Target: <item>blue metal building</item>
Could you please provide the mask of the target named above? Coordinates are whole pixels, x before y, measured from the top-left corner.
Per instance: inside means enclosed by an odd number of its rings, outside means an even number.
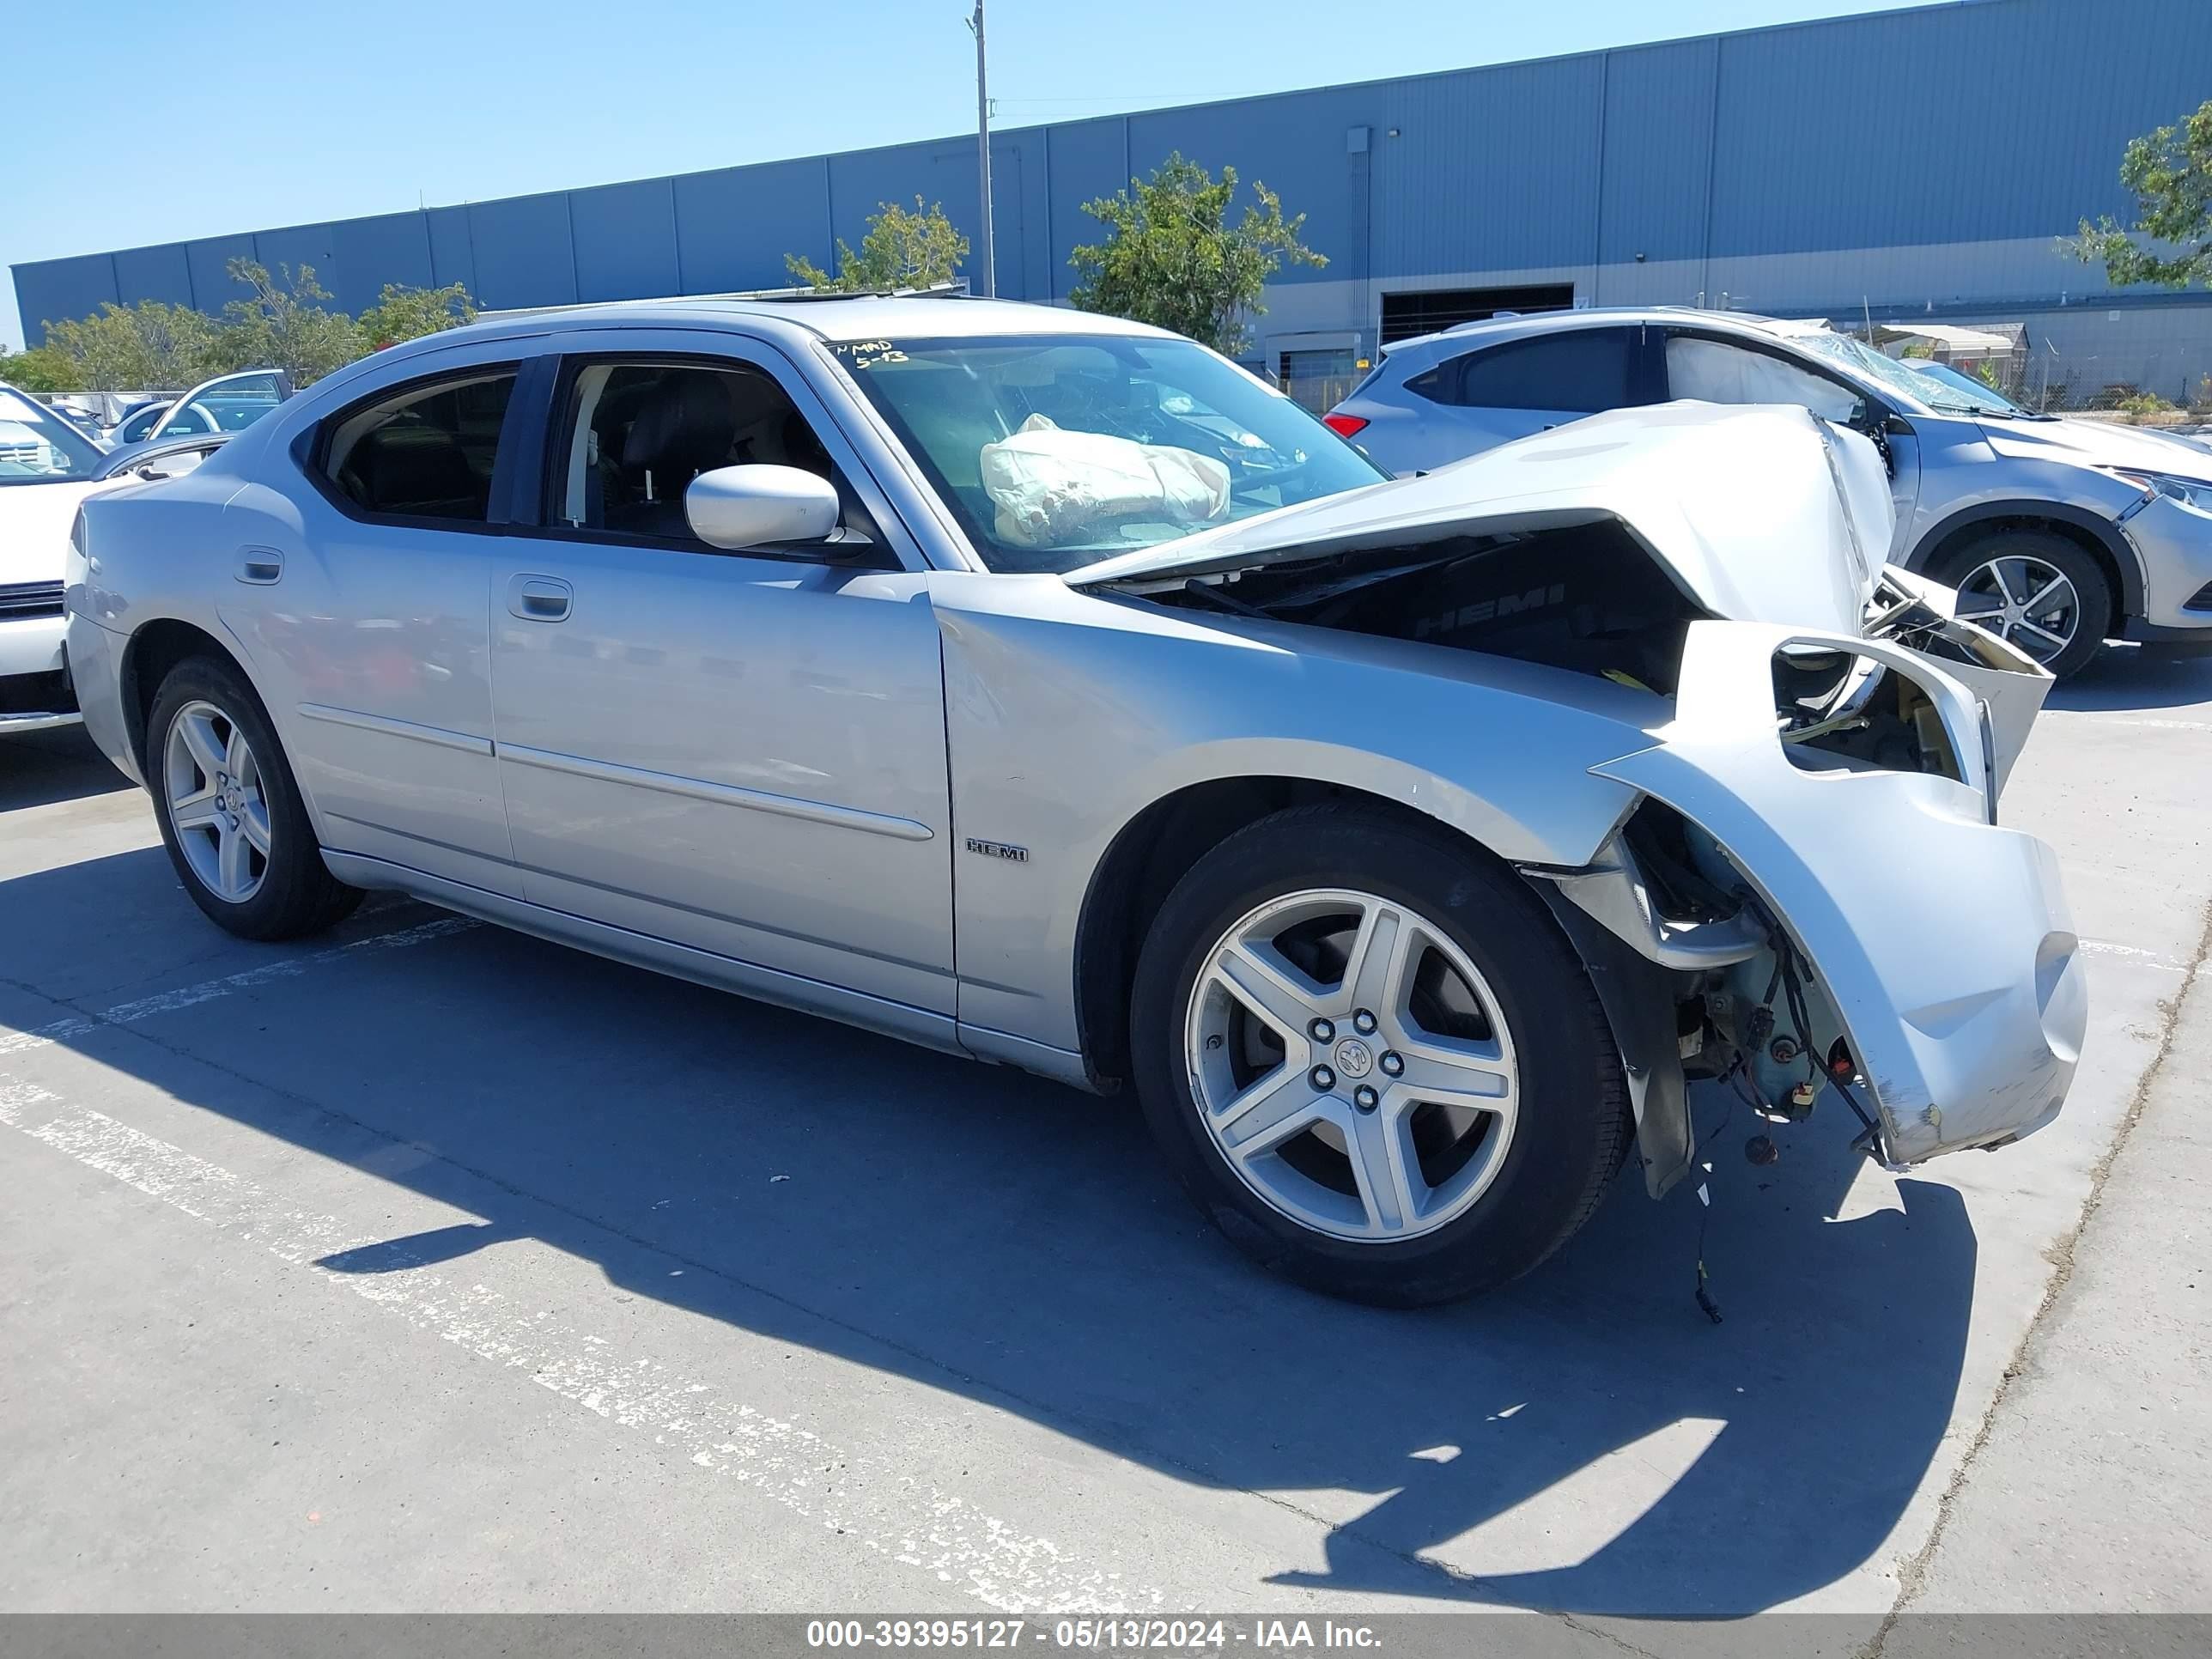
[[[1176,152],[1276,188],[1328,265],[1283,273],[1255,325],[1252,361],[1316,394],[1388,339],[1505,306],[1701,301],[1790,314],[2026,323],[2029,343],[2109,370],[2137,360],[2160,374],[2212,372],[2212,295],[2112,290],[2057,246],[2083,216],[2129,213],[2116,168],[2127,139],[2181,117],[2212,94],[2212,0],[1967,0],[1959,3],[1003,131],[993,138],[997,282],[1004,296],[1063,301],[1073,283],[1067,251],[1098,231],[1080,207]],[[108,301],[161,299],[215,309],[235,295],[227,260],[310,265],[348,311],[369,304],[385,283],[464,283],[487,309],[781,286],[787,252],[829,263],[836,238],[856,243],[878,204],[922,196],[972,232],[977,198],[972,136],[18,264],[13,272],[27,336]]]

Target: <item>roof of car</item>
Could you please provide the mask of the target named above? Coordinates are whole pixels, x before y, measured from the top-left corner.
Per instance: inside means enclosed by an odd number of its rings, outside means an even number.
[[[1630,324],[1695,324],[1726,330],[1763,333],[1784,338],[1830,331],[1823,319],[1784,319],[1742,311],[1723,311],[1686,307],[1654,306],[1650,307],[1583,307],[1526,313],[1503,314],[1392,343],[1383,348],[1387,356],[1427,356],[1438,349],[1462,349],[1512,338],[1583,328]]]
[[[833,296],[801,294],[770,298],[682,297],[593,304],[510,313],[469,325],[468,331],[483,337],[608,327],[738,325],[774,335],[807,336],[830,342],[973,337],[1030,334],[1090,334],[1173,337],[1150,325],[1064,307],[943,294],[902,293]],[[451,342],[461,330],[433,337]]]

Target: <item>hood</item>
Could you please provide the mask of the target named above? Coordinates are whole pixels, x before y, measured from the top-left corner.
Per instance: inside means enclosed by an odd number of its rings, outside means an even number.
[[[1893,509],[1883,464],[1870,441],[1792,406],[1729,407],[1679,403],[1601,414],[1484,453],[1421,477],[1395,480],[1244,520],[1073,570],[1065,579],[1076,586],[1203,574],[1364,548],[1413,545],[1471,534],[1497,534],[1616,519],[1645,545],[1692,599],[1717,618],[1788,623],[1856,635],[1890,545]]]
[[[2183,439],[2112,422],[2063,418],[2051,421],[1981,422],[1981,430],[1994,453],[2012,459],[2065,462],[2083,465],[2165,472],[2212,481],[2212,453]]]
[[[70,532],[77,506],[88,495],[114,486],[91,481],[59,481],[0,485],[0,586],[63,580]]]

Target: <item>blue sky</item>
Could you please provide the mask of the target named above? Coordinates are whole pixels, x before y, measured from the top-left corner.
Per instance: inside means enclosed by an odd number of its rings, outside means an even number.
[[[975,88],[966,0],[379,0],[369,5],[272,7],[264,0],[106,0],[106,4],[12,7],[0,31],[16,70],[0,186],[0,267],[26,260],[933,137],[973,128]],[[1531,57],[1887,8],[1896,0],[987,0],[997,125],[1008,125]],[[22,343],[11,282],[0,283],[0,343]],[[39,66],[52,64],[52,96],[40,95]]]

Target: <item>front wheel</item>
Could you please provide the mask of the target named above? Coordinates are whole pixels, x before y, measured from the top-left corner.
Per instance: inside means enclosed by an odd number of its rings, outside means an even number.
[[[1156,917],[1139,961],[1131,1015],[1134,1066],[1142,1107],[1164,1156],[1200,1209],[1250,1255],[1314,1289],[1364,1302],[1406,1307],[1452,1300],[1495,1287],[1531,1269],[1564,1243],[1590,1214],[1624,1154],[1629,1123],[1617,1050],[1583,969],[1543,906],[1509,872],[1448,834],[1370,809],[1333,804],[1278,812],[1227,839],[1184,876]]]
[[[2094,655],[2112,622],[2111,586],[2097,562],[2076,543],[2051,531],[2022,528],[1993,532],[1947,555],[1929,573],[1959,592],[1958,618],[1975,623],[2018,647],[2059,679],[2075,673]]]
[[[188,893],[205,914],[230,933],[258,940],[283,939],[326,928],[349,913],[363,896],[330,875],[296,784],[264,710],[243,676],[228,663],[202,656],[179,664],[163,680],[149,715],[145,772],[165,846]]]

